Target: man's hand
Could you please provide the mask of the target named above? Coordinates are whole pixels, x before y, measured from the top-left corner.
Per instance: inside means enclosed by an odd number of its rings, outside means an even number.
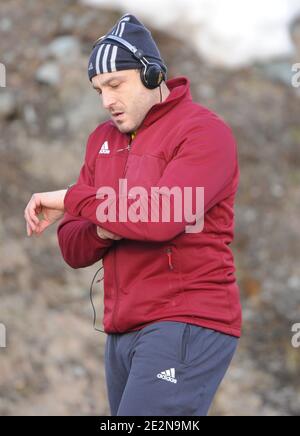
[[[97,227],[97,233],[100,238],[105,239],[109,239],[118,240],[122,239],[122,237],[112,233],[98,226]]]
[[[60,190],[58,191],[54,191],[42,193],[37,193],[33,194],[24,211],[24,216],[26,221],[27,233],[30,237],[33,233],[40,234],[49,226],[55,222],[63,216],[64,212],[64,198],[67,190]],[[41,222],[38,217],[39,213],[43,215]]]

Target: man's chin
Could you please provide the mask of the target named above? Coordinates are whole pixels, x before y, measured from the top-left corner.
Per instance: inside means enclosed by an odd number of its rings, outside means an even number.
[[[121,133],[128,133],[133,131],[134,129],[127,123],[115,123],[117,122],[114,123],[115,125]]]
[[[129,133],[131,130],[125,126],[120,125],[116,124],[115,124],[118,129],[121,133]]]

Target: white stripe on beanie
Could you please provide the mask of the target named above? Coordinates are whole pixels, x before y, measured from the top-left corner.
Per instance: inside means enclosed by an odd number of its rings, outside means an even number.
[[[120,20],[115,31],[112,33],[117,36],[122,37],[125,27],[125,22],[128,22],[130,19],[130,17],[126,16]],[[116,45],[115,44],[112,51],[111,60],[111,72],[117,71],[116,68],[116,59],[118,50],[118,46]],[[120,25],[121,27],[121,32],[120,29]]]
[[[104,47],[104,45],[100,45],[99,49],[98,49],[95,63],[96,65],[95,64],[96,68],[96,71],[97,75],[101,73],[100,70],[100,56],[102,51]]]
[[[117,71],[116,68],[116,59],[118,48],[118,46],[114,45],[116,46],[113,46],[112,54],[111,59],[111,72]]]
[[[124,21],[121,25],[121,30],[119,35],[121,38],[124,32],[125,27],[125,23]]]
[[[112,33],[117,36],[122,36],[118,34],[119,30],[120,27],[123,22],[127,22],[131,19],[130,18],[129,16],[123,16],[125,17],[121,18],[118,24],[116,30]]]
[[[99,74],[108,72],[109,66],[110,61],[110,68],[111,72],[117,71],[116,68],[116,61],[118,50],[118,46],[114,44],[111,53],[110,57],[109,54],[112,44],[100,44],[96,57],[96,62],[95,60],[96,68],[96,73]],[[130,16],[125,15],[119,22],[112,34],[117,36],[122,37],[123,33],[124,33],[125,27],[126,22],[130,21]],[[100,63],[102,64],[102,70],[101,72]],[[102,62],[100,61],[102,57]],[[104,53],[102,53],[104,49]]]
[[[107,44],[105,49],[102,61],[102,72],[104,73],[108,72],[108,65],[107,60],[109,51],[111,47],[111,44]]]

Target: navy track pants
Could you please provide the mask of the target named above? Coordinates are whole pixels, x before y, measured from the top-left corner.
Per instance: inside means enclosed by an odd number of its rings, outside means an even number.
[[[237,346],[238,338],[191,324],[169,321],[160,321],[145,327],[139,331],[120,334],[108,334],[105,347],[105,371],[108,397],[112,416],[206,416],[214,396],[229,366]]]

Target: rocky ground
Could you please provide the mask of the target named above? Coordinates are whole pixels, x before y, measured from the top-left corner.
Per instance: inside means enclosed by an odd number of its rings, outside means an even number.
[[[99,265],[82,270],[73,270],[63,262],[58,247],[55,227],[51,228],[40,238],[27,238],[23,216],[25,205],[33,192],[58,189],[73,181],[80,169],[88,133],[105,118],[97,97],[89,87],[86,68],[92,42],[107,31],[120,15],[118,11],[97,10],[79,5],[76,1],[11,0],[1,3],[0,22],[0,60],[7,68],[7,88],[0,88],[0,175],[1,179],[0,266],[1,294],[0,321],[7,327],[7,348],[0,349],[0,415],[108,415],[103,363],[103,348],[105,336],[92,330],[92,312],[89,300],[90,282]],[[299,51],[293,58],[256,65],[233,72],[209,67],[186,44],[160,32],[153,32],[169,68],[169,76],[186,75],[191,78],[193,96],[198,101],[216,111],[230,123],[238,140],[241,171],[241,180],[236,209],[236,238],[233,246],[244,309],[244,328],[239,350],[211,410],[211,415],[298,415],[300,411],[300,350],[291,346],[291,326],[300,320],[299,232],[300,192],[300,117],[299,113],[300,91],[291,86],[291,63],[300,62],[300,26],[296,23],[291,30]],[[101,292],[97,287],[96,304],[101,305]]]

